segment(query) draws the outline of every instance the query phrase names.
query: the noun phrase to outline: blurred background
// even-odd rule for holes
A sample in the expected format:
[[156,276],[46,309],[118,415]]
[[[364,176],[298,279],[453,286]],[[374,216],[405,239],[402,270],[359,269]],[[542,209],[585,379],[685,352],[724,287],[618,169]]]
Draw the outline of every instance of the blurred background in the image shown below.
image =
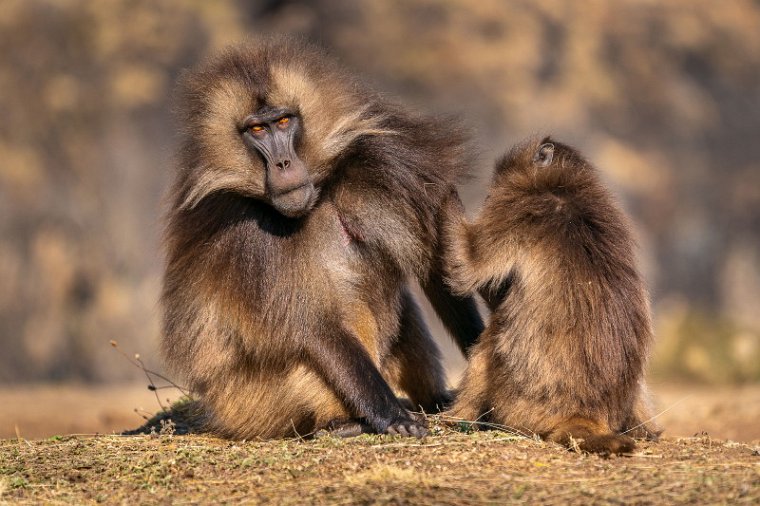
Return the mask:
[[[640,260],[652,293],[658,343],[649,369],[653,389],[676,433],[710,429],[728,437],[760,438],[760,388],[760,313],[760,2],[753,0],[592,1],[538,0],[262,0],[258,1],[4,0],[0,16],[0,437],[120,429],[140,422],[131,409],[157,410],[140,372],[108,344],[114,339],[128,355],[140,353],[147,366],[160,371],[159,320],[161,201],[177,139],[170,106],[173,85],[182,70],[225,45],[269,33],[292,33],[323,45],[373,87],[423,112],[457,114],[473,131],[482,154],[473,181],[462,191],[469,213],[477,212],[496,155],[526,136],[548,133],[579,148],[596,163],[637,224]],[[431,327],[445,350],[453,384],[464,364],[431,314]]]

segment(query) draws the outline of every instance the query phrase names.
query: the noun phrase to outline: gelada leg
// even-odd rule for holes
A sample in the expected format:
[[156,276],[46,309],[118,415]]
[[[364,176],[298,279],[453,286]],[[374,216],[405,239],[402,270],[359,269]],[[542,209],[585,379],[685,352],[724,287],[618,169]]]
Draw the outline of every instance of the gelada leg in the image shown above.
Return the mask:
[[633,439],[627,436],[612,433],[609,428],[600,423],[590,419],[581,417],[576,417],[561,422],[545,439],[582,452],[606,455],[629,453],[635,449],[635,443]]
[[436,413],[446,408],[451,403],[451,397],[446,385],[439,349],[430,334],[424,321],[420,310],[410,293],[406,291],[402,296],[402,308],[399,335],[382,366],[384,374],[395,389],[406,394],[409,401],[407,407],[415,412],[421,410],[427,413]]

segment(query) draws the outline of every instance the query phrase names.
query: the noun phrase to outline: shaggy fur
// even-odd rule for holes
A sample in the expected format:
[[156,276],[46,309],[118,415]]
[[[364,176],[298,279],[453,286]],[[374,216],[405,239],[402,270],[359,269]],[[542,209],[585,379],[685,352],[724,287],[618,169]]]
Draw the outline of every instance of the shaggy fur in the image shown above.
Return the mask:
[[[433,411],[448,400],[438,350],[408,289],[408,278],[417,278],[463,350],[473,343],[483,327],[470,296],[453,296],[444,282],[436,254],[442,205],[470,160],[461,131],[445,121],[412,115],[370,93],[318,49],[287,39],[276,39],[232,48],[187,73],[181,81],[178,106],[184,131],[165,235],[167,262],[163,289],[164,327],[163,351],[170,366],[185,377],[199,398],[211,430],[231,438],[268,438],[308,434],[325,427],[360,422],[373,431],[421,435],[425,428],[404,409],[392,390],[407,395],[414,406]],[[302,128],[295,149],[319,195],[308,213],[298,218],[286,218],[267,202],[263,158],[241,140],[243,118],[263,108],[289,108],[298,114]]]
[[[534,140],[512,149],[497,165],[494,179],[480,215],[471,225],[454,212],[446,228],[447,265],[451,284],[462,294],[479,291],[492,309],[490,321],[472,354],[451,415],[468,420],[487,420],[570,446],[578,443],[581,450],[603,453],[624,453],[635,447],[632,438],[617,434],[631,429],[630,436],[657,435],[654,429],[640,423],[649,419],[642,375],[652,337],[648,297],[634,261],[634,244],[625,217],[601,183],[595,170],[575,149],[548,139]],[[540,146],[550,143],[545,152],[553,152],[553,158],[542,160]],[[456,209],[459,204],[453,198],[449,206]]]

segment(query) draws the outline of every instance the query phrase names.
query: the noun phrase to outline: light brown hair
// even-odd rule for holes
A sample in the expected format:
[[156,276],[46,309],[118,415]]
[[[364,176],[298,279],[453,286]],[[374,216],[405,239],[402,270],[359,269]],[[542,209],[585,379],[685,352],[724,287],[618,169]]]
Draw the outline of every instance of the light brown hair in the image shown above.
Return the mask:
[[[583,450],[617,454],[633,449],[633,441],[620,433],[655,436],[655,428],[641,424],[649,419],[643,383],[644,368],[652,338],[648,296],[634,260],[635,245],[626,218],[602,183],[594,167],[572,147],[547,139],[529,141],[512,149],[498,164],[482,211],[471,224],[454,212],[446,228],[447,265],[451,284],[462,294],[480,291],[492,310],[489,323],[474,348],[451,415],[469,420],[486,420],[569,445],[575,439]],[[450,207],[458,206],[453,198]]]
[[[280,38],[233,47],[184,75],[177,100],[183,131],[165,236],[167,261],[162,300],[164,311],[163,351],[170,366],[185,377],[200,400],[208,428],[226,437],[245,438],[302,435],[343,423],[357,423],[365,430],[416,435],[424,435],[425,427],[405,410],[395,393],[407,395],[413,406],[433,411],[448,400],[439,354],[408,287],[408,278],[417,278],[464,350],[483,328],[472,299],[453,295],[443,281],[436,250],[442,204],[467,166],[466,140],[443,120],[418,116],[382,100],[316,48],[291,39]],[[245,118],[255,112],[283,109],[299,120],[294,150],[304,166],[313,197],[295,218],[282,215],[273,205],[265,187],[268,168],[262,156],[245,141]]]

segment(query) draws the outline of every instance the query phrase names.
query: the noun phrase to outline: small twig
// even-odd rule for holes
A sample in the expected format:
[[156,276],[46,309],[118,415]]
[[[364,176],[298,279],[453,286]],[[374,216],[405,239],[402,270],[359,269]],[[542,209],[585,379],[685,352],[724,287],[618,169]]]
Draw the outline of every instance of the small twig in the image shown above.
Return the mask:
[[635,426],[621,433],[623,435],[636,429],[637,429],[658,418],[664,414],[669,411],[682,402],[692,397],[695,394],[690,394],[684,397],[683,397],[665,409],[646,420]]
[[162,411],[166,411],[166,407],[164,406],[158,394],[156,386],[153,381],[150,375],[146,369],[144,364],[141,359],[139,354],[135,354],[134,357],[135,360],[139,365],[146,377],[149,383],[148,389],[154,392],[155,397]]
[[[474,425],[481,425],[485,427],[502,431],[514,435],[532,439],[536,435],[533,433],[529,434],[510,426],[488,422],[467,420],[450,416],[441,413],[440,417],[445,420],[456,422],[473,424]],[[488,413],[485,413],[478,418],[478,420],[483,416],[484,416]]]
[[477,418],[475,422],[477,423],[481,423],[480,420],[488,415],[495,410],[492,407],[491,409],[483,413]]
[[177,387],[173,385],[163,385],[157,386],[159,385],[149,385],[148,388],[149,390],[154,391],[166,389],[176,389]]
[[[148,379],[149,383],[149,389],[154,392],[159,389],[174,387],[187,397],[191,397],[187,388],[181,386],[176,383],[167,377],[161,374],[147,368],[141,359],[139,354],[135,354],[134,358],[130,357],[129,355],[119,348],[117,341],[111,339],[110,344],[114,348],[133,365],[141,369]],[[170,384],[170,386],[156,386],[152,378],[153,377],[160,379]],[[160,399],[158,399],[159,405],[161,405],[163,410],[163,405]]]
[[134,408],[134,410],[133,411],[146,421],[150,419],[153,415],[153,414],[145,410]]
[[[296,434],[297,438],[300,442],[304,442],[304,438],[300,435],[295,426],[292,418],[291,417],[290,422],[292,427],[295,434]],[[307,436],[309,435],[308,433]]]
[[32,447],[32,444],[27,440],[21,436],[20,430],[17,423],[14,426],[17,439],[17,441],[20,445],[23,442],[27,444],[28,446]]

